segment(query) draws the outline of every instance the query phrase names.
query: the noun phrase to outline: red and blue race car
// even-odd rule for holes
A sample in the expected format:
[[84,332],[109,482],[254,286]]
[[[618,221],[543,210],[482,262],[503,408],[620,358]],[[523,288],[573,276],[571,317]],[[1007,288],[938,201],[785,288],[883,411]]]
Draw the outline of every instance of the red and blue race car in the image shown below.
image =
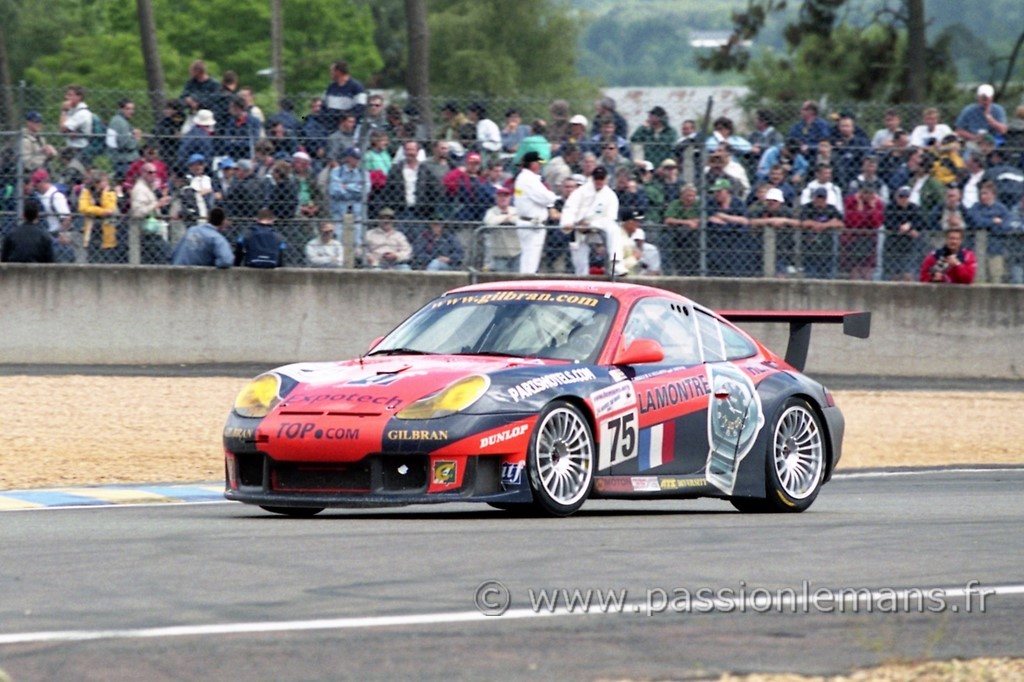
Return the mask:
[[[450,291],[422,307],[357,359],[340,362],[291,364],[260,375],[239,392],[223,433],[226,462],[226,497],[284,515],[310,516],[330,507],[379,506],[456,501],[483,502],[504,510],[533,510],[557,516],[571,515],[590,498],[726,498],[742,512],[807,510],[839,461],[845,421],[828,390],[802,373],[813,322],[843,323],[845,333],[866,338],[871,314],[854,312],[712,311],[684,297],[640,284],[587,281],[523,281],[474,285]],[[765,348],[732,322],[789,322],[790,342],[785,359]]]

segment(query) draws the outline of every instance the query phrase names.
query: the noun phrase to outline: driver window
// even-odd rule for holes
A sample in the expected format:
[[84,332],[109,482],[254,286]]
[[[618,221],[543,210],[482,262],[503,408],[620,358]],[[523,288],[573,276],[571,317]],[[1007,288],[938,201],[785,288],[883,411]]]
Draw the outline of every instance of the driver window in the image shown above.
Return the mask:
[[631,312],[623,333],[625,344],[632,343],[635,339],[642,338],[655,340],[663,347],[665,355],[664,363],[676,363],[684,365],[695,365],[701,362],[694,325],[681,304],[663,299],[647,298],[637,303]]

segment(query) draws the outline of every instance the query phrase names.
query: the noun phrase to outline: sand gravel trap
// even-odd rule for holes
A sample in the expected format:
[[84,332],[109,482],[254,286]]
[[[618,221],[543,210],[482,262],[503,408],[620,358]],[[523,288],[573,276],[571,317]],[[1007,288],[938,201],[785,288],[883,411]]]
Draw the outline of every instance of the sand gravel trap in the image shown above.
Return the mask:
[[[245,379],[66,376],[0,376],[0,401],[5,407],[0,418],[0,489],[92,484],[219,480],[224,475],[219,441],[222,424],[237,391],[245,384]],[[914,465],[1024,463],[1024,446],[1021,441],[1024,393],[844,391],[835,395],[847,418],[846,448],[841,468]]]

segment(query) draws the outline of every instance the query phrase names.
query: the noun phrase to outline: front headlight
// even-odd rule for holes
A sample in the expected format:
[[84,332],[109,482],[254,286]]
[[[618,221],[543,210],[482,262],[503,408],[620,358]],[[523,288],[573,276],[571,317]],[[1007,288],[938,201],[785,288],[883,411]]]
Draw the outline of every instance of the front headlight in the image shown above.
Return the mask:
[[281,399],[280,393],[281,381],[278,375],[270,373],[259,376],[253,380],[239,392],[234,403],[234,412],[242,417],[259,418],[265,417],[269,412]]
[[438,392],[414,402],[395,416],[400,419],[430,419],[448,416],[466,409],[483,396],[490,384],[489,378],[481,375],[475,375],[459,380]]

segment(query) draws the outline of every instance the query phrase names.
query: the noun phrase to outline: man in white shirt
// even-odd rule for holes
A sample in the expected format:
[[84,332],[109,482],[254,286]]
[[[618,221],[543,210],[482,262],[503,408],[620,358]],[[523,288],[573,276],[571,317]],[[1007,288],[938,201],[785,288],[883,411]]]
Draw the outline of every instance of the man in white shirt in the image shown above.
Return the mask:
[[828,200],[827,203],[833,206],[838,210],[840,214],[844,214],[844,204],[842,191],[832,182],[832,170],[831,165],[825,164],[817,164],[815,178],[807,183],[800,196],[800,205],[803,206],[810,204],[813,197],[813,192],[819,188],[825,188]]
[[915,127],[911,133],[910,140],[911,146],[923,148],[928,147],[938,147],[942,140],[953,132],[949,126],[939,122],[940,114],[937,108],[926,108],[922,115],[922,124]]
[[482,153],[493,155],[501,151],[501,131],[497,124],[487,117],[486,107],[481,102],[474,102],[467,109],[468,120],[476,126],[476,139]]
[[311,267],[324,268],[339,268],[344,267],[344,252],[343,245],[335,238],[334,225],[329,222],[320,223],[319,236],[312,239],[305,245],[304,252],[308,263]]
[[85,91],[81,86],[71,85],[66,89],[65,98],[61,107],[60,123],[61,131],[67,135],[67,146],[76,150],[76,154],[80,154],[87,146],[89,142],[89,135],[92,131],[92,113],[84,101]]
[[603,242],[611,259],[613,254],[616,261],[616,274],[624,274],[625,270],[621,260],[621,231],[618,224],[619,202],[617,195],[607,184],[607,170],[600,166],[593,171],[590,179],[583,186],[572,193],[566,201],[562,211],[560,223],[563,229],[575,231],[575,241],[569,246],[576,276],[589,275],[592,232],[600,231],[598,243]]
[[514,202],[518,215],[518,234],[521,247],[520,262],[520,273],[535,274],[539,266],[546,234],[546,230],[543,226],[549,215],[550,208],[554,206],[558,196],[543,184],[540,173],[542,163],[540,155],[535,151],[529,151],[522,158],[522,169],[517,176],[514,185]]

